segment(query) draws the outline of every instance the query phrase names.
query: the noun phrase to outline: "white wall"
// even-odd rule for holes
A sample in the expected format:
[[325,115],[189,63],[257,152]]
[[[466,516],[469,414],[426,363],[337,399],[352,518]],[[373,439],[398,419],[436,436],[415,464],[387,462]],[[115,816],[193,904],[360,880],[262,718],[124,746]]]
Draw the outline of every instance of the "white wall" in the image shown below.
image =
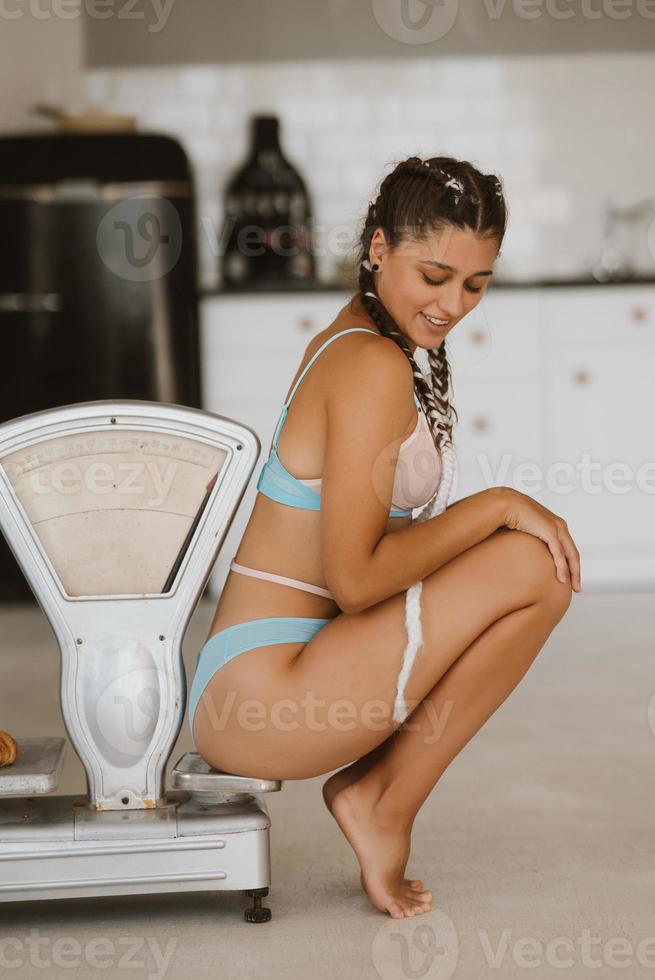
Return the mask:
[[[414,152],[425,156],[443,153],[464,157],[504,177],[510,204],[510,227],[498,268],[499,274],[520,278],[551,276],[571,277],[588,272],[599,250],[605,201],[627,204],[655,193],[652,162],[655,152],[650,93],[655,92],[655,54],[619,53],[557,56],[473,57],[303,61],[86,71],[87,92],[113,108],[137,113],[143,126],[180,136],[191,156],[198,179],[203,283],[211,287],[216,277],[221,191],[233,167],[243,160],[247,139],[247,117],[260,109],[280,114],[284,150],[302,173],[313,196],[319,247],[326,253],[318,256],[319,273],[330,279],[341,253],[327,238],[341,227],[354,231],[379,182],[396,161]],[[645,271],[655,272],[653,258],[643,246]]]

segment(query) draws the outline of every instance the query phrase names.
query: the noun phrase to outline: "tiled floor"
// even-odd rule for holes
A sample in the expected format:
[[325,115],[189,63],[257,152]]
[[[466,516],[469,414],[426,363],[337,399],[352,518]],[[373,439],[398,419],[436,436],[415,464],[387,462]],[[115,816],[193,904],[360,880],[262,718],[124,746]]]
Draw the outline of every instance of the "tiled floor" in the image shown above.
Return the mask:
[[[272,819],[272,888],[266,901],[274,913],[270,923],[256,926],[243,922],[244,895],[229,892],[8,904],[0,906],[0,977],[41,978],[257,978],[394,978],[565,977],[652,977],[655,964],[655,919],[652,912],[655,881],[655,739],[649,725],[650,700],[655,690],[653,659],[653,594],[579,594],[520,685],[455,760],[418,815],[408,873],[423,877],[436,896],[432,915],[397,922],[372,908],[360,889],[358,868],[351,850],[321,801],[320,788],[325,778],[285,782],[281,792],[267,799]],[[0,645],[0,727],[18,735],[65,734],[58,709],[58,654],[50,628],[37,606],[3,606]],[[197,609],[184,642],[188,677],[211,620],[212,606],[204,600]],[[59,793],[84,792],[84,774],[70,746]],[[191,746],[186,719],[171,762]]]

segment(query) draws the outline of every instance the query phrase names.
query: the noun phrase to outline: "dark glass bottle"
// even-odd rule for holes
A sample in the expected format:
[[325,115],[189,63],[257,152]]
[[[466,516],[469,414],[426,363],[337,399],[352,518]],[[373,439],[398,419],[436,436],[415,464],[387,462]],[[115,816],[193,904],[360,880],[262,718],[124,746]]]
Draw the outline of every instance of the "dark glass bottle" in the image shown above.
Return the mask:
[[232,290],[306,287],[315,284],[315,264],[313,242],[311,201],[304,182],[298,172],[284,156],[279,144],[279,119],[272,115],[258,115],[251,119],[251,145],[248,159],[229,181],[224,194],[225,222],[221,239],[225,244],[221,268],[223,288]]

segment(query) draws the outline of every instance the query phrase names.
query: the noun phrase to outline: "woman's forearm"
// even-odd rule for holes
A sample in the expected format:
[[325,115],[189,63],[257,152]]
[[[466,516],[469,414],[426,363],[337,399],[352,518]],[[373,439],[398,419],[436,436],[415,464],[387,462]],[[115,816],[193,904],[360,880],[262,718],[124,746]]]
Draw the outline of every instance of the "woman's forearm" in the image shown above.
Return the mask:
[[404,590],[425,577],[467,549],[483,540],[504,524],[506,509],[505,487],[493,487],[457,501],[442,513],[427,520],[384,535],[377,544],[356,586],[351,590],[355,594],[354,611],[360,611]]

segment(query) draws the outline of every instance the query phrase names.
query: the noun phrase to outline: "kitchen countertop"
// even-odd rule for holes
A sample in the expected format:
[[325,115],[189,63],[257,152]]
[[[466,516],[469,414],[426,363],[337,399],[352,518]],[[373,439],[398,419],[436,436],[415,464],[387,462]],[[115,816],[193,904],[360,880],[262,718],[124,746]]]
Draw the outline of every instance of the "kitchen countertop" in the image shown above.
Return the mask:
[[[537,288],[560,287],[655,285],[655,273],[648,275],[640,275],[627,280],[617,280],[599,281],[590,276],[566,279],[551,278],[522,280],[507,280],[495,279],[490,287],[494,289]],[[215,296],[234,296],[243,295],[252,296],[265,293],[283,293],[287,295],[321,292],[355,292],[355,285],[338,282],[317,282],[292,287],[285,283],[278,286],[252,287],[241,289],[225,289],[219,286],[211,288],[199,289],[200,298]]]

